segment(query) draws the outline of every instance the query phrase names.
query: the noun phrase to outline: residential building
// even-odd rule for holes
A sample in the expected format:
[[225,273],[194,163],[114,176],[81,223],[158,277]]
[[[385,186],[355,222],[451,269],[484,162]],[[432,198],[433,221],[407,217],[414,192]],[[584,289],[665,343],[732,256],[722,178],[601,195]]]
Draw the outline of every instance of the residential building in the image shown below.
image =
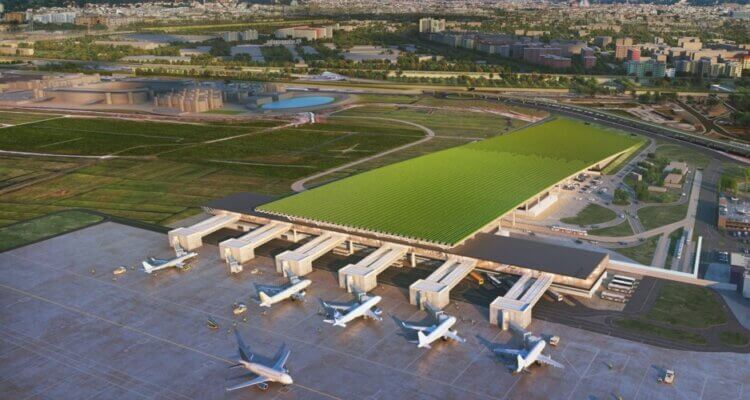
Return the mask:
[[419,33],[437,33],[445,31],[445,26],[446,22],[445,19],[423,18],[419,20]]

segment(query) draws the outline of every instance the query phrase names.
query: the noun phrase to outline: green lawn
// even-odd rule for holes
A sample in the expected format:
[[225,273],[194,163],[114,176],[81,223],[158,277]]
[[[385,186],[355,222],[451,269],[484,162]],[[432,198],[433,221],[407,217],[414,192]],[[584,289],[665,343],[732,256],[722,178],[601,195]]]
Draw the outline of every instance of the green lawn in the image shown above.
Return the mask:
[[260,210],[283,215],[287,215],[449,245],[455,244],[544,189],[608,156],[640,145],[640,140],[595,126],[564,118],[559,119],[508,134],[416,158],[360,174],[264,205]]
[[491,137],[522,126],[526,124],[522,121],[488,113],[453,110],[446,110],[434,108],[419,108],[391,106],[387,107],[379,106],[364,106],[350,109],[334,114],[334,117],[353,116],[389,118],[409,121],[420,124],[434,130],[436,135],[443,136],[455,136],[484,138]]
[[730,346],[743,347],[749,344],[749,340],[746,334],[736,332],[728,331],[724,331],[719,334],[719,338],[721,342],[725,344]]
[[613,226],[603,228],[588,230],[588,234],[592,235],[603,236],[619,237],[632,235],[634,233],[630,225],[627,221],[623,220],[623,222]]
[[[269,131],[265,128],[283,123],[279,121],[257,120],[235,123],[180,124],[123,120],[66,118],[0,130],[0,148],[63,154],[104,154],[115,151],[120,156],[147,156],[141,159],[116,158],[101,160],[66,158],[50,159],[0,156],[0,188],[18,188],[0,195],[0,226],[36,217],[50,212],[74,208],[91,208],[111,215],[164,225],[200,212],[200,207],[213,199],[242,191],[284,195],[295,179],[423,138],[425,132],[411,126],[389,121],[348,120]],[[237,135],[246,136],[208,144],[203,141]]]
[[650,206],[642,208],[638,210],[638,216],[643,225],[646,230],[650,230],[679,221],[687,217],[688,202],[683,204],[667,206]]
[[24,112],[18,112],[0,111],[0,124],[6,124],[13,125],[32,122],[36,121],[40,121],[46,119],[59,117],[59,115],[53,114],[36,113]]
[[600,224],[611,220],[617,217],[617,214],[613,211],[600,205],[591,203],[583,209],[574,217],[570,217],[561,219],[563,223],[582,226]]
[[84,227],[101,221],[102,217],[84,212],[71,210],[45,216],[16,224],[0,228],[0,252],[21,246],[56,235]]
[[638,319],[615,319],[615,325],[624,329],[644,334],[648,334],[679,342],[684,342],[692,344],[703,345],[707,343],[707,340],[701,335],[677,329],[663,327]]
[[641,146],[633,148],[616,159],[608,165],[602,170],[602,174],[607,175],[615,175],[644,149],[649,145],[649,141],[644,141]]
[[637,262],[646,265],[651,265],[652,260],[654,255],[659,238],[658,235],[647,239],[643,242],[633,247],[619,248],[616,251]]
[[7,150],[40,152],[57,154],[102,155],[121,153],[129,149],[139,149],[138,155],[148,155],[155,154],[167,149],[213,139],[258,131],[264,128],[280,124],[274,121],[259,121],[253,126],[245,124],[236,127],[228,125],[216,126],[197,124],[189,124],[92,118],[64,118],[5,128],[0,136],[0,149]]
[[216,110],[205,111],[204,114],[226,115],[236,115],[246,113],[246,111],[233,110],[223,109],[214,109]]
[[709,289],[703,287],[674,282],[665,282],[662,287],[655,303],[647,315],[649,319],[677,326],[700,328],[704,328],[725,323],[727,318],[721,303]]
[[673,161],[680,161],[688,163],[689,166],[704,168],[710,163],[710,157],[698,151],[687,147],[674,144],[661,144],[656,149],[655,153],[657,157],[663,157]]

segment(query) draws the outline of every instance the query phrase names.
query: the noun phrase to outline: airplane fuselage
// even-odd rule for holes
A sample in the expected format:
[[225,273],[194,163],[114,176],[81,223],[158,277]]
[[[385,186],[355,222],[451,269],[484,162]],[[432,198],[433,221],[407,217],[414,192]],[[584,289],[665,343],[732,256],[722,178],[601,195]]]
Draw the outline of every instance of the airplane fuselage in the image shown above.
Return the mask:
[[517,355],[517,367],[515,372],[520,372],[534,364],[542,353],[543,350],[546,346],[546,342],[543,340],[537,340],[533,345],[529,351],[522,355]]
[[198,254],[194,252],[191,252],[184,255],[168,260],[161,264],[157,265],[153,265],[148,262],[144,261],[143,264],[144,271],[150,274],[150,273],[154,272],[168,268],[182,266],[186,262],[191,259],[195,258]]
[[287,372],[275,369],[262,364],[239,360],[245,369],[259,376],[262,376],[266,378],[270,381],[279,383],[285,385],[289,385],[293,383],[293,379],[291,377]]
[[366,315],[367,311],[375,307],[383,298],[379,296],[372,296],[365,301],[361,303],[357,306],[351,309],[344,315],[340,318],[335,320],[334,325],[343,326],[347,323],[355,319]]
[[272,305],[292,297],[301,292],[305,289],[310,286],[312,282],[309,280],[305,279],[300,281],[285,288],[271,296],[263,296],[260,306],[265,307],[270,307]]
[[424,348],[429,347],[429,345],[439,339],[444,338],[451,328],[457,321],[455,317],[451,316],[441,320],[429,333],[423,336],[419,335],[420,340],[418,346],[420,348]]

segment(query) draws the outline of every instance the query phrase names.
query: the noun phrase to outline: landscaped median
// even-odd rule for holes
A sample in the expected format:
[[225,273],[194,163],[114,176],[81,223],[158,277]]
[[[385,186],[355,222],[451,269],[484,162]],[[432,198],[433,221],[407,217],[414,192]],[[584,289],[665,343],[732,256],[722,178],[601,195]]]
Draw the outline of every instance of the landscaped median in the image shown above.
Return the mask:
[[556,183],[603,160],[641,145],[641,139],[576,120],[558,118],[549,122],[539,124],[505,135],[419,157],[360,174],[260,206],[260,211],[376,233],[415,239],[440,245],[454,246],[475,232]]

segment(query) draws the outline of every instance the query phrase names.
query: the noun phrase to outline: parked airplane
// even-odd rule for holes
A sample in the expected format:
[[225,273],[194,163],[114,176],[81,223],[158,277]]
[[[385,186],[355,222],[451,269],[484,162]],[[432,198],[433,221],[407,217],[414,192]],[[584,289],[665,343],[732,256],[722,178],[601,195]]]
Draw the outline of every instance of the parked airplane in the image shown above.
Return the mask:
[[270,366],[252,361],[254,357],[242,339],[237,329],[234,330],[238,346],[239,356],[238,364],[229,367],[234,368],[241,367],[258,376],[250,380],[234,386],[225,389],[228,391],[232,391],[252,386],[256,386],[262,390],[267,390],[269,386],[268,382],[275,382],[284,385],[291,385],[293,381],[285,365],[291,353],[288,349],[283,349],[279,357],[272,366]]
[[183,255],[175,257],[171,259],[158,259],[153,257],[149,257],[147,261],[142,261],[143,268],[145,272],[150,274],[157,271],[168,268],[172,267],[180,269],[184,269],[187,263],[187,261],[197,257],[198,253],[194,252],[190,252]]
[[332,318],[328,318],[323,321],[333,324],[335,326],[346,327],[347,323],[359,317],[369,318],[381,321],[382,310],[375,306],[383,299],[379,296],[370,296],[365,293],[361,293],[354,290],[358,302],[350,306],[329,304],[323,301],[324,306],[334,310]]
[[547,343],[542,339],[533,335],[529,332],[524,332],[523,348],[519,349],[494,348],[494,352],[499,355],[511,355],[516,356],[517,363],[514,373],[526,371],[529,367],[535,363],[540,364],[544,364],[558,368],[564,368],[564,366],[558,362],[551,359],[549,356],[542,354],[543,349],[545,348]]
[[304,301],[305,295],[305,289],[313,283],[308,279],[302,279],[287,272],[289,279],[289,284],[281,288],[268,290],[270,295],[263,291],[259,291],[260,305],[262,307],[270,307],[274,304],[289,298],[295,301]]
[[434,315],[436,323],[430,326],[420,326],[409,324],[402,322],[403,326],[408,329],[417,330],[418,340],[414,343],[418,343],[418,348],[431,348],[431,343],[432,343],[439,339],[447,340],[450,339],[464,344],[466,340],[458,335],[456,331],[450,329],[457,321],[455,317],[448,315],[441,311],[437,311]]

